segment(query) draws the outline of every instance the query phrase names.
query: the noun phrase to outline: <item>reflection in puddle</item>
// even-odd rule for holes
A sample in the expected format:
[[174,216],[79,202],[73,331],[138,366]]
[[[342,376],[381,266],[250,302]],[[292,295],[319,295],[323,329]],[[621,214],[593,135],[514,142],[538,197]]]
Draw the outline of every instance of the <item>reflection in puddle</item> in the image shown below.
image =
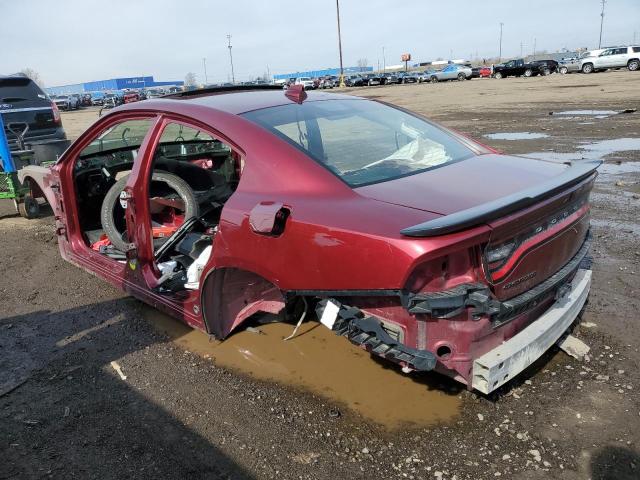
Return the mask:
[[348,407],[365,417],[391,429],[399,428],[404,425],[423,426],[452,419],[456,416],[460,405],[460,400],[455,394],[447,393],[440,383],[454,385],[438,374],[404,375],[396,366],[375,360],[366,352],[333,333],[317,322],[306,322],[301,326],[297,337],[286,342],[282,340],[292,332],[293,325],[278,323],[265,324],[252,331],[243,331],[233,335],[223,342],[210,341],[206,334],[190,328],[150,307],[144,307],[144,316],[159,330],[168,336],[175,343],[185,349],[204,357],[212,357],[216,365],[249,374],[257,379],[280,382],[291,386],[304,388]]
[[550,136],[542,133],[522,132],[503,132],[501,133],[496,133],[488,134],[484,135],[484,137],[496,140],[520,140],[535,139],[546,138]]
[[615,115],[621,112],[610,110],[568,110],[570,111],[554,112],[553,111],[553,115],[570,116],[597,116],[601,118],[605,118],[606,116]]
[[[580,151],[568,153],[546,152],[536,152],[525,154],[523,156],[532,158],[562,162],[582,160],[604,160],[606,156],[615,153],[630,151],[640,150],[640,138],[619,138],[584,144],[579,146]],[[603,173],[625,173],[631,169],[630,171],[636,171],[636,167],[624,166],[629,164],[627,163],[619,165],[609,164],[604,164],[599,170]],[[620,167],[620,172],[615,170]],[[637,162],[631,162],[632,165]]]
[[610,163],[605,163],[598,169],[600,173],[609,174],[618,174],[640,172],[640,162],[625,162],[620,164]]

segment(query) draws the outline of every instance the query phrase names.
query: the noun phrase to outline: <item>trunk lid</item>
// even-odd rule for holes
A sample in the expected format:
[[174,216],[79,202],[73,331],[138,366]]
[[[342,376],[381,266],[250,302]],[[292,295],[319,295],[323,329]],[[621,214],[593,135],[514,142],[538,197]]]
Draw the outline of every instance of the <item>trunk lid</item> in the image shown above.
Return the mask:
[[446,234],[482,224],[492,227],[491,240],[484,246],[483,261],[485,275],[497,298],[503,300],[519,295],[548,278],[563,267],[579,250],[586,238],[589,226],[589,194],[592,188],[598,163],[581,163],[573,166],[525,158],[490,154],[471,158],[423,173],[355,189],[360,194],[377,200],[444,215],[440,218],[402,230],[404,236],[427,237]]

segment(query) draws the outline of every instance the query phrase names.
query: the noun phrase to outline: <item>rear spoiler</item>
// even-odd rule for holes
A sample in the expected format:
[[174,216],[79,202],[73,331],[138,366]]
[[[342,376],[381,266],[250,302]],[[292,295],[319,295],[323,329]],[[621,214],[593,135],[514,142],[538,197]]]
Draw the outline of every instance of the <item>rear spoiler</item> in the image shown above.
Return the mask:
[[495,220],[518,210],[525,208],[550,196],[570,185],[575,184],[590,176],[595,176],[596,169],[601,165],[602,161],[582,161],[573,163],[561,174],[535,186],[477,206],[403,229],[400,234],[412,237],[431,237],[455,232]]

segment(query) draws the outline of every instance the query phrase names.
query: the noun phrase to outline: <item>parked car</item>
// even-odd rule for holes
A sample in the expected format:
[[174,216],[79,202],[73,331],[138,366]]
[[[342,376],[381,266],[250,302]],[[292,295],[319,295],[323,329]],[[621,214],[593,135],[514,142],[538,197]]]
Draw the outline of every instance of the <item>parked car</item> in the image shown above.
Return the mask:
[[393,84],[397,84],[401,82],[397,74],[390,72],[388,72],[386,73],[381,74],[381,80],[383,85]]
[[302,85],[305,90],[312,90],[316,88],[314,81],[311,77],[298,77],[297,79],[296,77],[295,85]]
[[337,87],[339,82],[338,77],[334,76],[325,76],[320,79],[319,86],[318,88],[323,89],[327,89],[327,88],[331,89],[335,87]]
[[123,103],[132,103],[141,100],[140,96],[138,92],[131,90],[133,91],[128,91],[124,93],[123,98]]
[[472,78],[487,78],[491,76],[491,68],[487,66],[480,66],[478,67],[472,67]]
[[248,323],[254,313],[269,312],[293,323],[314,309],[323,326],[407,371],[439,371],[485,394],[514,378],[552,346],[575,321],[588,296],[592,272],[586,260],[589,248],[589,197],[600,162],[585,161],[568,164],[502,155],[455,132],[397,108],[362,97],[276,89],[253,92],[214,92],[191,97],[190,92],[163,99],[125,105],[102,117],[82,135],[51,169],[38,171],[55,214],[58,245],[63,258],[190,325],[222,340]]
[[[38,149],[47,145],[63,145],[66,149],[67,141],[59,110],[55,102],[51,100],[37,84],[27,77],[22,75],[0,76],[0,109],[10,150],[22,150],[21,139],[25,143],[27,148]],[[44,158],[36,158],[37,163]],[[55,159],[55,155],[51,155],[50,159]]]
[[345,77],[345,82],[346,86],[351,87],[363,86],[367,84],[366,83],[363,77],[359,75],[351,75],[347,77]]
[[92,105],[96,106],[100,106],[103,105],[104,101],[104,93],[102,92],[93,92],[91,93]]
[[557,72],[559,63],[557,61],[550,59],[536,60],[531,62],[531,64],[537,66],[540,75],[548,75]]
[[570,58],[562,59],[559,63],[558,68],[558,72],[563,75],[568,73],[579,72],[581,71],[580,64],[581,59],[577,57],[572,57],[574,58]]
[[582,59],[580,63],[580,68],[583,73],[591,73],[595,71],[599,71],[614,68],[626,68],[631,71],[636,71],[640,69],[640,46],[625,46],[623,47],[616,47],[607,49],[603,51],[596,56],[589,56]]
[[55,95],[52,97],[54,102],[60,110],[64,110],[68,111],[73,110],[79,108],[79,100],[75,97],[71,95],[59,94],[61,95]]
[[402,72],[398,74],[399,82],[400,83],[404,84],[411,83],[418,83],[419,79],[415,72]]
[[119,105],[120,105],[119,97],[113,93],[109,93],[104,95],[102,104],[103,108],[114,108]]
[[381,85],[383,84],[382,77],[380,74],[374,73],[369,73],[362,76],[364,81],[366,85],[371,86]]
[[156,98],[163,96],[165,94],[164,90],[158,89],[147,89],[146,91],[146,95],[147,99]]
[[84,106],[91,106],[92,104],[91,94],[89,93],[85,93],[81,95],[81,105]]
[[412,73],[417,77],[418,81],[418,83],[428,82],[430,78],[431,77],[428,77],[426,73],[422,71],[416,71]]
[[447,81],[454,80],[463,81],[472,78],[472,70],[469,66],[454,64],[450,64],[440,71],[436,71],[430,74],[430,80],[432,83],[436,83],[440,81]]
[[69,95],[75,99],[75,109],[79,109],[82,105],[82,95],[77,93]]
[[494,73],[493,76],[497,79],[505,78],[511,76],[522,76],[529,77],[538,75],[540,72],[540,66],[532,63],[528,63],[523,59],[515,59],[501,64],[495,65],[493,69]]

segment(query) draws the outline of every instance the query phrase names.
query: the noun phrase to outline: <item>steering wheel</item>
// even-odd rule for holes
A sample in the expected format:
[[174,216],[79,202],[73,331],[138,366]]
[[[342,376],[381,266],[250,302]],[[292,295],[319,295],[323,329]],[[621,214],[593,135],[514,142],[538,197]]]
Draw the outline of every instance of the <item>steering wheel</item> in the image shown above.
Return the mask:
[[[191,187],[181,178],[176,175],[163,171],[155,171],[152,176],[150,188],[150,209],[152,215],[162,215],[167,212],[171,213],[175,226],[176,211],[183,212],[183,219],[187,220],[200,215],[198,202]],[[114,247],[122,252],[126,252],[130,246],[126,230],[125,210],[127,206],[126,200],[121,198],[121,194],[127,182],[129,175],[126,175],[113,184],[105,196],[101,208],[101,221],[104,232]],[[172,227],[168,227],[168,232],[171,232]],[[163,232],[163,236],[170,236]]]

